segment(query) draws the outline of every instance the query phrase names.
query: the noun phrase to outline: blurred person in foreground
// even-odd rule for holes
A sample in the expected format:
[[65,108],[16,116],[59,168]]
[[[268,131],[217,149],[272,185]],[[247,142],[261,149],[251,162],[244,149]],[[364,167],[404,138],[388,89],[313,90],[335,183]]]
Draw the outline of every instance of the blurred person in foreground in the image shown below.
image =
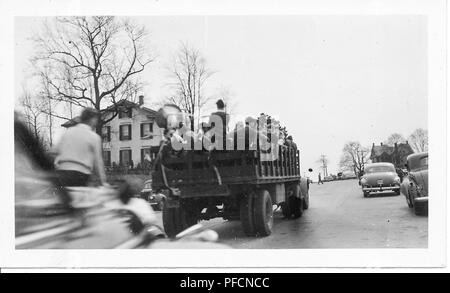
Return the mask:
[[[55,162],[55,166],[57,177],[57,184],[60,189],[69,186],[87,186],[89,182],[90,177],[94,174],[98,175],[101,184],[107,186],[106,177],[102,155],[101,137],[95,131],[100,119],[100,113],[96,110],[92,108],[85,108],[81,114],[80,118],[80,122],[66,131],[57,145],[54,150],[56,154]],[[66,204],[70,204],[70,197],[63,195]]]

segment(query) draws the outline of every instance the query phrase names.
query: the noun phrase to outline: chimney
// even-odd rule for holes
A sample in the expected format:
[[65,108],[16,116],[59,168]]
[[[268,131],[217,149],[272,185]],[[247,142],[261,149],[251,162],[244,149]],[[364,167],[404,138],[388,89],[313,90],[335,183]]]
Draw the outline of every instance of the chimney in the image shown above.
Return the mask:
[[144,103],[144,95],[140,95],[139,98],[139,106],[142,106]]

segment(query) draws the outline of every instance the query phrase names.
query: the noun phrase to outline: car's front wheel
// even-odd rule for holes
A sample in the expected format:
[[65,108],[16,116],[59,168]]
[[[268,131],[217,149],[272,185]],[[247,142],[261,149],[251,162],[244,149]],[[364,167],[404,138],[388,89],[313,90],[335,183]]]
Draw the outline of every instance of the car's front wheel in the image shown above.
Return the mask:
[[414,213],[417,215],[427,215],[428,213],[428,205],[427,203],[419,202],[414,202],[414,206],[413,204],[414,209]]
[[406,201],[409,208],[413,208],[413,202],[412,202],[410,194],[409,193],[405,195]]
[[365,199],[366,198],[369,196],[369,192],[367,191],[363,191],[363,195]]

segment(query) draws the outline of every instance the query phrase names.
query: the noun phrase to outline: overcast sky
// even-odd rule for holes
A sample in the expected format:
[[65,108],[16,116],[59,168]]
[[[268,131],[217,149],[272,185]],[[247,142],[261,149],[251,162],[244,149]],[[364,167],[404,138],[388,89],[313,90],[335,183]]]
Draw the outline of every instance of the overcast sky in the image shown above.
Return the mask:
[[[168,95],[166,66],[172,58],[180,42],[187,42],[202,52],[212,70],[216,72],[209,81],[208,94],[213,95],[219,86],[228,86],[237,102],[236,117],[241,118],[258,115],[263,112],[279,118],[293,136],[301,152],[302,172],[311,167],[317,172],[319,165],[316,161],[322,153],[330,158],[329,172],[336,173],[343,146],[347,141],[356,140],[369,147],[374,143],[379,144],[395,131],[407,137],[415,128],[427,128],[427,18],[420,16],[195,16],[151,17],[135,18],[149,29],[148,47],[157,56],[156,61],[147,68],[142,77],[148,84],[145,90],[146,103],[153,103]],[[28,78],[30,70],[27,61],[34,49],[28,38],[39,28],[40,18],[17,18],[16,23],[16,89],[20,94],[22,82]]]

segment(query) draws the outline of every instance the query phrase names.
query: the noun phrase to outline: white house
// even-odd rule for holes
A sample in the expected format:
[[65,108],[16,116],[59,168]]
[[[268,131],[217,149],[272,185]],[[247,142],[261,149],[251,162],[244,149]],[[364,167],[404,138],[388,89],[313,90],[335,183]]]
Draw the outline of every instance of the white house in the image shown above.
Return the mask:
[[[156,115],[156,111],[143,106],[143,102],[144,96],[139,96],[139,103],[136,103],[124,100],[118,103],[119,113],[110,121],[103,126],[102,132],[103,154],[104,163],[106,167],[113,166],[114,162],[117,165],[128,166],[132,165],[136,167],[138,163],[143,163],[145,157],[147,153],[151,159],[155,158],[163,134],[163,130],[159,128],[155,122]],[[65,127],[70,127],[74,122],[62,124]],[[106,115],[113,115],[113,113],[109,113]],[[106,116],[105,121],[110,117]]]

